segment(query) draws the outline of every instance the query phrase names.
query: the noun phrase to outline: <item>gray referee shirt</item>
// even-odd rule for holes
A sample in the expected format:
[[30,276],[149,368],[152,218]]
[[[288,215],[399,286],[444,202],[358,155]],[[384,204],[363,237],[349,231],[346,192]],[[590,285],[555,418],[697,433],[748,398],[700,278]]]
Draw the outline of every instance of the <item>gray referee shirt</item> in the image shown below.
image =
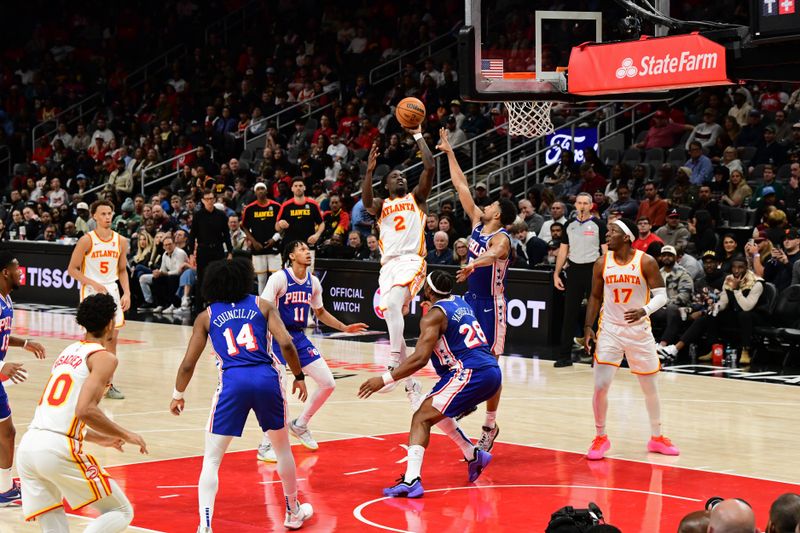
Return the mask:
[[607,228],[606,224],[601,220],[595,217],[591,217],[586,220],[582,221],[575,219],[570,220],[565,227],[562,243],[569,245],[568,259],[571,264],[590,264],[595,262],[600,256],[602,252],[601,245],[605,243]]

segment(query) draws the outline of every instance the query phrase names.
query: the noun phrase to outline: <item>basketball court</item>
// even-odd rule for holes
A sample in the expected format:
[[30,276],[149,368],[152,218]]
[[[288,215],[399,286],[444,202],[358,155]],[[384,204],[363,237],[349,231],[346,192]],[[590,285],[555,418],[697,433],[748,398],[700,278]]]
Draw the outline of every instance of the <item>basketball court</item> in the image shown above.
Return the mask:
[[[528,357],[503,357],[504,391],[498,421],[501,429],[492,464],[475,484],[467,483],[466,467],[452,443],[440,433],[433,436],[422,472],[427,494],[421,500],[386,500],[380,492],[403,472],[410,408],[402,390],[361,401],[355,396],[361,381],[383,371],[389,348],[382,334],[350,340],[346,337],[313,337],[337,377],[337,390],[313,421],[312,428],[321,445],[316,453],[294,445],[301,497],[316,507],[307,531],[543,531],[552,512],[565,505],[583,508],[592,500],[602,509],[608,521],[627,531],[674,532],[681,517],[713,496],[745,498],[755,507],[759,525],[765,525],[770,503],[781,493],[799,491],[800,466],[795,457],[796,387],[789,385],[664,371],[661,382],[665,431],[681,448],[682,456],[670,458],[647,453],[648,424],[638,382],[623,368],[611,389],[608,430],[613,446],[608,460],[589,463],[583,455],[594,434],[591,406],[592,374],[588,364],[555,371],[551,362],[528,353]],[[131,531],[186,532],[196,529],[196,487],[202,460],[204,427],[218,376],[210,352],[204,356],[187,393],[187,409],[180,418],[167,412],[176,371],[192,329],[185,326],[129,321],[121,333],[120,364],[115,381],[128,399],[102,402],[101,407],[115,420],[145,437],[151,453],[145,457],[128,448],[123,454],[87,443],[88,449],[106,467],[130,498],[136,511]],[[254,454],[261,434],[252,416],[242,439],[235,439],[221,469],[214,528],[220,532],[283,531],[283,498],[275,466],[257,461]],[[40,362],[13,348],[8,360],[24,360],[30,375],[28,383],[8,389],[19,435],[30,421],[56,354],[81,334],[72,314],[19,310],[15,313],[14,334],[39,339],[48,349],[48,359]],[[0,533],[39,531],[37,525],[23,523],[21,509],[0,509]],[[463,419],[464,428],[473,439],[479,435],[482,413]],[[435,380],[429,367],[422,372],[424,385],[430,388]],[[83,517],[69,516],[76,530],[86,523]],[[289,409],[296,416],[301,405],[292,399]]]

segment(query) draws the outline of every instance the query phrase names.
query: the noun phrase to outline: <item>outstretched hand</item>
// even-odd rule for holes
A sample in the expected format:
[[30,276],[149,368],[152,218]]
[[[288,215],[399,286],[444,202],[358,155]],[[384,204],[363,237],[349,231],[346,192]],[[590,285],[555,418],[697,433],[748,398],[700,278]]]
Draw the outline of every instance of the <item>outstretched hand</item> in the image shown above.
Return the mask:
[[383,378],[381,376],[377,376],[369,379],[361,385],[358,393],[358,397],[362,399],[366,399],[374,393],[382,389],[384,386]]
[[360,333],[368,329],[368,325],[364,323],[353,323],[355,324],[350,324],[345,327],[344,332],[349,333]]
[[456,275],[456,281],[459,283],[463,283],[474,271],[474,267],[471,263],[466,265],[459,269]]
[[439,142],[436,147],[439,150],[446,153],[450,153],[453,151],[452,147],[449,142],[448,135],[448,130],[445,128],[440,128],[440,138]]
[[368,158],[367,167],[367,172],[373,173],[375,169],[377,164],[377,159],[380,154],[378,147],[378,143],[374,142],[370,150]]

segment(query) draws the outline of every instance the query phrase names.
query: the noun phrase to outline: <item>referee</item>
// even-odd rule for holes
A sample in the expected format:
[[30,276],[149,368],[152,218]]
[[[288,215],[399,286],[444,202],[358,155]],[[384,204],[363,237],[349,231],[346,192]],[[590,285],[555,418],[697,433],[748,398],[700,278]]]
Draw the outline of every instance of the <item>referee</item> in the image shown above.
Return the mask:
[[201,292],[204,271],[211,262],[230,256],[233,250],[230,239],[230,234],[228,228],[228,217],[220,210],[214,209],[215,195],[211,189],[205,189],[202,198],[203,207],[194,214],[189,236],[188,248],[196,250],[197,278],[195,289],[195,311],[200,312],[203,308],[204,298]]
[[[573,365],[571,355],[575,325],[579,317],[582,302],[591,292],[594,263],[605,250],[606,226],[604,222],[592,216],[591,212],[593,197],[588,193],[583,192],[577,195],[575,202],[577,216],[566,224],[556,263],[554,275],[554,286],[559,290],[566,291],[565,296],[561,341],[559,356],[554,367],[566,367]],[[569,264],[566,277],[566,288],[560,276],[567,260]]]
[[281,234],[275,231],[275,225],[281,205],[277,202],[268,198],[266,184],[260,182],[255,184],[254,189],[256,200],[245,207],[242,216],[242,228],[251,242],[252,256],[254,267],[258,280],[258,295],[262,292],[266,284],[269,275],[281,269],[280,252],[277,247]]

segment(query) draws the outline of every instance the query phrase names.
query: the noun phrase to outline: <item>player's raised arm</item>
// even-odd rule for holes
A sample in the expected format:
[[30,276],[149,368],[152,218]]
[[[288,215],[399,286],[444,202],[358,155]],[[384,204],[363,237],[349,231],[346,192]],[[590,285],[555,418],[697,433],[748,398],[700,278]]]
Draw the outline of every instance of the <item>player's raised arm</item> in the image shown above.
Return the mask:
[[[108,292],[103,285],[86,277],[81,270],[82,265],[85,257],[91,250],[92,244],[91,236],[87,234],[79,239],[72,253],[68,269],[68,274],[82,285],[92,286],[96,292],[104,294]],[[120,262],[125,261],[121,256]]]
[[98,405],[104,394],[107,387],[111,382],[119,360],[110,352],[102,350],[93,354],[86,360],[90,373],[88,377],[81,388],[75,412],[76,416],[96,432],[111,438],[121,439],[131,444],[138,446],[141,454],[148,454],[146,444],[140,435],[129,431],[109,419],[103,412]]
[[641,262],[642,273],[653,296],[651,300],[643,307],[626,311],[624,316],[629,323],[633,323],[646,316],[648,316],[668,303],[668,299],[664,282],[657,263],[655,259],[644,253]]
[[458,162],[452,147],[449,142],[447,128],[440,128],[440,141],[436,148],[447,154],[449,169],[451,180],[458,195],[460,202],[465,213],[470,219],[472,225],[477,224],[481,216],[481,210],[476,206],[466,178]]
[[183,411],[185,404],[183,394],[187,387],[193,375],[197,363],[206,345],[207,341],[210,323],[209,313],[203,312],[196,317],[192,334],[183,359],[179,367],[176,379],[173,397],[170,407],[170,411],[177,416]]
[[421,133],[421,125],[413,129],[407,128],[406,131],[412,134],[420,151],[424,169],[421,174],[419,182],[412,192],[416,200],[418,205],[424,209],[431,191],[433,176],[435,169],[433,156]]
[[281,353],[289,366],[295,378],[292,393],[298,392],[298,399],[304,402],[307,397],[307,390],[304,381],[304,376],[297,351],[291,336],[288,332],[275,306],[264,300],[259,300],[259,307],[267,320],[269,330],[281,349]]
[[584,347],[587,353],[592,354],[593,346],[596,342],[596,336],[594,330],[594,324],[597,318],[603,297],[603,290],[604,286],[603,273],[605,257],[601,256],[596,261],[593,268],[593,274],[592,287],[587,306],[584,325]]
[[380,212],[382,205],[382,200],[378,198],[374,198],[373,191],[373,174],[377,164],[377,158],[379,155],[378,144],[374,141],[369,153],[366,172],[362,182],[362,200],[365,210],[375,217]]
[[386,385],[410,376],[425,366],[429,361],[439,337],[447,330],[447,317],[439,308],[433,308],[420,320],[420,329],[421,333],[413,353],[395,369],[385,372],[382,376],[369,379],[362,384],[358,394],[359,398],[365,399],[382,388]]

